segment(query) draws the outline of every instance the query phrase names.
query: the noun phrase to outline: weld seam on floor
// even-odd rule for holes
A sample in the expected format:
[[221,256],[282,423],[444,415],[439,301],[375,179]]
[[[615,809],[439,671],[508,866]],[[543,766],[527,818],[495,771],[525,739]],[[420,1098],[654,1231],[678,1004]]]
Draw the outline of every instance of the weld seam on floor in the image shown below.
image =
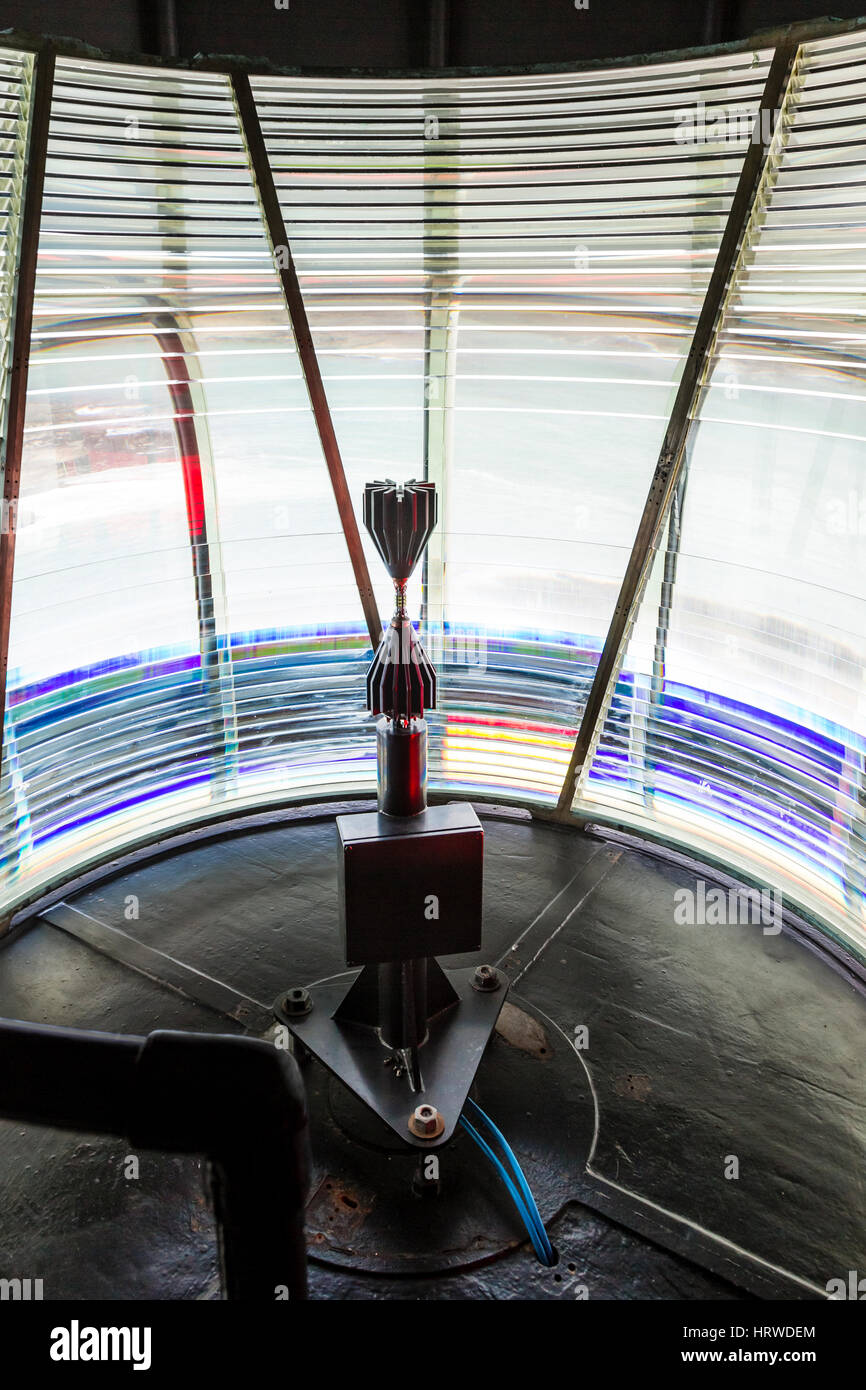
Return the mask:
[[126,933],[101,921],[64,901],[44,910],[39,919],[70,935],[121,965],[256,1033],[265,1032],[273,1023],[273,1011],[261,1002],[208,975],[203,972],[137,940]]

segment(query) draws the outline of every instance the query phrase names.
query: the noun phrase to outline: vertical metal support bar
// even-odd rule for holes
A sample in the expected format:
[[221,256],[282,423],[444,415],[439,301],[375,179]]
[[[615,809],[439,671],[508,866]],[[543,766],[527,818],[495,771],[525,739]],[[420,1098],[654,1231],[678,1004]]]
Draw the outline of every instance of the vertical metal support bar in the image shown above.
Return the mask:
[[[181,310],[193,287],[185,258],[169,292],[154,298],[154,326],[159,330],[157,340],[174,410],[174,426],[182,471],[199,635],[201,690],[210,747],[206,753],[211,801],[221,801],[237,784],[239,739],[226,588],[221,549],[216,472],[207,407],[207,390],[199,357],[193,314]],[[167,169],[155,185],[161,251],[170,259],[177,250],[186,257],[195,246],[195,233],[186,222],[179,224],[172,214],[173,191]],[[163,56],[177,55],[177,32],[174,0],[166,0],[160,7],[160,31],[168,46],[160,49]],[[167,101],[170,109],[183,115],[184,99],[177,92]],[[224,77],[225,95],[230,100],[229,78]],[[243,149],[243,139],[238,131],[238,148]]]
[[557,805],[557,815],[567,818],[578,782],[588,764],[588,756],[601,733],[636,612],[672,496],[678,483],[693,413],[740,250],[777,129],[781,107],[786,97],[799,48],[798,43],[788,40],[777,46],[770,66],[752,134],[682,376],[607,635],[591,687]]
[[689,449],[687,445],[679,479],[668,510],[668,526],[663,569],[659,589],[658,606],[651,681],[644,715],[642,776],[643,780],[643,799],[646,804],[653,799],[655,791],[656,753],[655,721],[657,712],[664,702],[667,662],[667,649],[682,534],[683,515],[688,477],[688,457]]
[[[456,388],[456,353],[460,312],[459,211],[457,193],[459,187],[440,181],[444,169],[459,175],[461,155],[444,155],[439,145],[439,120],[434,90],[424,96],[424,133],[423,278],[426,300],[424,316],[424,478],[435,484],[439,501],[439,523],[430,538],[423,558],[421,624],[432,660],[440,669],[439,715],[432,718],[431,729],[444,729],[450,664],[454,658],[454,644],[445,641],[447,556],[446,549],[450,526],[454,415]],[[459,138],[462,128],[459,112],[448,116],[451,138]],[[437,762],[442,756],[441,740],[434,735],[433,755]],[[430,66],[444,65],[431,49]],[[439,22],[447,32],[447,17],[440,12]],[[431,15],[438,8],[433,0]],[[442,235],[446,223],[449,235]]]
[[26,185],[19,239],[19,252],[6,418],[6,447],[3,462],[3,525],[0,529],[0,763],[3,750],[3,721],[5,714],[17,508],[18,504],[37,259],[55,60],[54,49],[46,45],[36,56],[31,101],[31,115],[25,177]]
[[164,58],[176,58],[179,54],[178,32],[175,0],[156,0],[156,12],[159,55]]
[[196,603],[202,681],[211,736],[220,749],[222,761],[211,781],[211,799],[221,800],[237,775],[238,730],[229,634],[227,629],[224,578],[217,527],[216,491],[203,399],[197,411],[194,392],[201,398],[201,390],[191,376],[186,337],[195,338],[187,323],[182,327],[175,312],[155,312],[152,318],[174,412],[174,426],[181,465]]
[[658,611],[654,652],[651,689],[654,703],[659,703],[664,691],[666,672],[666,654],[677,567],[681,544],[682,524],[687,478],[687,469],[683,468],[669,507],[668,533]]
[[346,482],[344,469],[295,266],[256,108],[247,73],[235,70],[231,75],[235,103],[286,304],[308,393],[331,482],[372,646],[377,647],[382,635],[382,625],[370,578],[355,514]]
[[434,69],[447,67],[449,59],[450,0],[428,0],[428,10],[427,62],[427,66]]
[[429,638],[431,659],[438,665],[453,660],[453,650],[446,652],[445,633],[446,607],[446,544],[450,521],[450,489],[453,448],[453,411],[456,387],[456,347],[460,311],[456,296],[453,276],[438,276],[431,271],[429,307],[426,311],[425,337],[424,478],[435,483],[439,500],[439,523],[429,541],[424,557],[422,611],[422,623]]
[[[0,321],[6,326],[7,338],[0,364],[0,388],[2,403],[0,430],[5,440],[5,425],[8,412],[8,389],[11,366],[11,330],[14,320],[20,247],[20,229],[27,182],[26,158],[31,120],[31,109],[35,60],[29,53],[25,58],[26,67],[23,74],[14,137],[15,155],[9,181],[7,232],[4,243],[0,279],[2,290],[0,301]],[[5,701],[0,713],[0,757],[5,757],[5,780],[0,780],[0,856],[5,862],[6,879],[11,887],[32,847],[31,821],[26,783],[18,750],[15,724],[11,711],[5,710]],[[19,525],[18,511],[3,503],[2,529]]]

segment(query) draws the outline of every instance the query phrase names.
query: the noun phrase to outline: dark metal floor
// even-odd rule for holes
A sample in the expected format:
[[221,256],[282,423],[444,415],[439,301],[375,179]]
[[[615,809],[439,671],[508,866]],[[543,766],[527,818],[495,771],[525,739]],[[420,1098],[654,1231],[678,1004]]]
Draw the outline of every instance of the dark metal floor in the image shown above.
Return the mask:
[[[477,1267],[435,1277],[405,1277],[338,1267],[353,1231],[320,1244],[310,1275],[313,1297],[386,1298],[657,1298],[819,1297],[828,1279],[866,1268],[866,1097],[860,1045],[864,998],[855,981],[790,934],[766,935],[759,926],[684,927],[674,921],[674,891],[695,884],[695,870],[618,843],[523,819],[491,816],[481,809],[486,838],[484,950],[478,958],[502,962],[512,976],[515,1005],[542,1022],[543,1039],[508,1031],[493,1042],[479,1081],[519,1111],[522,1151],[548,1173],[561,1173],[562,1209],[550,1228],[561,1262],[544,1270],[523,1244]],[[0,1277],[43,1278],[45,1298],[211,1298],[217,1293],[214,1231],[197,1162],[142,1153],[135,1179],[122,1144],[2,1123],[0,1127]],[[263,1020],[280,988],[340,973],[333,818],[290,822],[195,844],[123,873],[74,897],[75,908],[261,1002]],[[234,1032],[240,1025],[105,956],[42,920],[0,949],[0,1011],[6,1017],[140,1034],[164,1026]],[[519,1242],[520,1228],[494,1178],[481,1175],[498,1223]],[[560,1120],[548,1097],[557,1075],[567,1076],[569,1112]],[[579,1025],[588,1028],[588,1048],[577,1053],[570,1043]]]

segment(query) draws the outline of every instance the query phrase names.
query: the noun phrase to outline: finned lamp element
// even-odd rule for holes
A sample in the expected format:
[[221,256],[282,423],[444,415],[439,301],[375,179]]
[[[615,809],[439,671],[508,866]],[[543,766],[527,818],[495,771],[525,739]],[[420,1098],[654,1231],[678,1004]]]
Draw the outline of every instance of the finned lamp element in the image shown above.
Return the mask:
[[374,715],[384,715],[400,724],[423,718],[425,710],[436,707],[436,672],[414,628],[406,608],[406,585],[438,519],[435,484],[412,480],[400,485],[389,479],[366,484],[363,505],[364,522],[394,582],[396,598],[395,612],[374,657],[366,678],[368,707]]

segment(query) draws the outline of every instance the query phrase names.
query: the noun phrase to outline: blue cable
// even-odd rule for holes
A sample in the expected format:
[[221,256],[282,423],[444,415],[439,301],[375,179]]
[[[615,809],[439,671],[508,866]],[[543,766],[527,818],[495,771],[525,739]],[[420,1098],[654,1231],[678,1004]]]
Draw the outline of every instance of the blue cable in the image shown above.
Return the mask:
[[467,1101],[479,1118],[485,1123],[500,1145],[522,1194],[528,1211],[533,1220],[540,1239],[548,1255],[544,1263],[553,1264],[553,1251],[534,1198],[528,1183],[517,1159],[504,1136],[487,1114],[468,1096]]
[[465,1116],[461,1115],[460,1123],[497,1169],[516,1206],[529,1235],[538,1259],[546,1265],[550,1262],[544,1247],[540,1242],[535,1224],[506,1168],[480,1134]]
[[460,1122],[469,1133],[498,1171],[518,1210],[532,1242],[536,1255],[542,1264],[549,1265],[553,1263],[553,1252],[530,1193],[531,1207],[527,1207],[504,1165],[480,1134],[465,1117],[461,1116]]

